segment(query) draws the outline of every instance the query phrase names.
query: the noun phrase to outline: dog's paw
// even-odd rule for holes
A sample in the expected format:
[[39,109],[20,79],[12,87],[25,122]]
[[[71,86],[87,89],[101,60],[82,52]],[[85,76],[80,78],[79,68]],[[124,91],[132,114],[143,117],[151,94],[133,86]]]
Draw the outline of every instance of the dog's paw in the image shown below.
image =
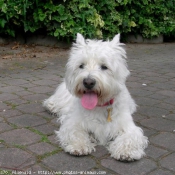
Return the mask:
[[138,160],[145,156],[145,154],[143,150],[141,149],[135,150],[137,149],[133,150],[135,149],[131,150],[126,151],[128,150],[118,151],[110,151],[111,155],[111,157],[115,158],[117,160],[125,162],[129,162],[133,161]]
[[137,160],[133,158],[128,155],[129,156],[124,155],[120,155],[120,158],[116,159],[123,162],[131,162]]
[[116,155],[112,155],[112,157],[113,157],[117,160],[124,162],[130,162],[138,160],[142,158],[145,154],[143,151],[142,153],[138,153],[135,155],[132,154],[134,153],[129,154],[131,153]]
[[91,154],[91,152],[95,151],[95,148],[93,144],[88,144],[90,145],[82,145],[84,146],[80,145],[69,145],[63,148],[65,151],[66,152],[70,153],[71,155],[80,156]]
[[57,113],[56,108],[56,107],[53,101],[49,99],[45,99],[47,100],[44,100],[42,104],[44,108],[45,108],[48,113],[56,115],[55,114]]
[[108,145],[108,149],[112,157],[120,161],[133,161],[138,160],[145,156],[145,154],[144,150],[147,146],[147,138],[145,137],[143,137],[143,139],[139,141],[135,142],[137,141],[129,140],[127,143],[127,140],[123,141],[116,139],[116,140]]
[[54,116],[58,116],[58,114],[56,113],[51,112],[50,110],[45,108],[45,111],[50,115]]
[[74,152],[70,152],[71,155],[78,156],[82,156],[90,154],[92,152],[89,152],[89,153],[83,150],[78,150],[80,151],[75,150]]

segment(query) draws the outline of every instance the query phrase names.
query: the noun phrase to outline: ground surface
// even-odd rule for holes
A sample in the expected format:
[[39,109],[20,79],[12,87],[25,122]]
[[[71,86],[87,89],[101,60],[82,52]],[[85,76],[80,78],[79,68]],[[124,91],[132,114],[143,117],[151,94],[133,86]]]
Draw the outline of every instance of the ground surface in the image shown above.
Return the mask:
[[42,108],[41,102],[52,94],[64,75],[65,66],[68,56],[68,50],[48,47],[19,45],[16,43],[0,46],[0,174],[13,174],[17,173],[26,174],[51,174],[54,170],[58,173],[71,174],[91,174],[124,175],[171,175],[175,174],[175,81],[175,44],[139,45],[127,45],[126,48],[129,58],[128,63],[131,74],[127,82],[127,86],[138,105],[138,110],[133,116],[137,125],[141,126],[146,134],[149,138],[150,144],[146,151],[147,156],[139,161],[128,163],[119,162],[110,157],[108,153],[104,147],[98,146],[96,152],[88,156],[80,157],[71,156],[63,152],[59,145],[55,140],[54,130],[58,130],[59,125],[56,121],[56,116],[50,115]]

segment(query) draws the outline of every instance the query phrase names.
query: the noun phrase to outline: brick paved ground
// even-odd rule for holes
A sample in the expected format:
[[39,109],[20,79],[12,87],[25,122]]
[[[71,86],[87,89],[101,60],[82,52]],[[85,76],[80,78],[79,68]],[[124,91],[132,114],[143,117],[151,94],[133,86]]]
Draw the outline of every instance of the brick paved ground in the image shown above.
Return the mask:
[[[18,54],[19,47],[10,52],[7,50],[8,46],[1,46],[0,75],[0,174],[14,174],[29,171],[28,174],[39,174],[43,173],[48,174],[52,171],[58,171],[62,172],[69,171],[88,171],[87,174],[99,173],[103,174],[112,175],[171,175],[175,174],[175,44],[159,44],[157,45],[127,45],[126,47],[128,54],[128,64],[131,71],[131,75],[127,82],[127,86],[138,105],[138,110],[134,115],[134,119],[137,125],[141,126],[146,134],[149,138],[150,144],[146,151],[147,156],[139,161],[128,163],[119,162],[110,157],[108,153],[104,147],[98,146],[96,152],[88,156],[80,157],[71,156],[63,152],[59,145],[55,140],[54,130],[58,130],[59,125],[56,121],[56,117],[48,114],[41,106],[42,100],[49,97],[53,92],[64,75],[64,67],[68,56],[66,50],[53,49],[44,47],[37,47],[41,52],[33,52],[29,48],[28,55]],[[16,55],[17,59],[13,59]],[[1,60],[3,58],[8,60]]]

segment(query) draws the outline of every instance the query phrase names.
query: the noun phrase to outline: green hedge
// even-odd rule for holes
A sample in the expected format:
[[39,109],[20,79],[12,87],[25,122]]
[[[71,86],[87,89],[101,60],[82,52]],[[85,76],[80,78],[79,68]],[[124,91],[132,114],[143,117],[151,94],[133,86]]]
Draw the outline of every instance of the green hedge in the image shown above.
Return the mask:
[[121,33],[125,35],[129,33],[136,34],[140,34],[147,39],[161,34],[169,36],[174,35],[175,31],[175,0],[104,0],[41,0],[0,0],[0,34],[14,36],[20,31],[26,32],[36,32],[42,29],[44,31],[49,35],[59,38],[74,38],[77,32],[81,33],[87,37],[109,38],[117,33]]

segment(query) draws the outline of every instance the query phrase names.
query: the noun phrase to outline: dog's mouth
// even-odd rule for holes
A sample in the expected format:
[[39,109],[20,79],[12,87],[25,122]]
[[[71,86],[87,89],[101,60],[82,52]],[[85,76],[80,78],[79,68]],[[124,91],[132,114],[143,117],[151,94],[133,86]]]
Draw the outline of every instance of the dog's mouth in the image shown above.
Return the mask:
[[96,93],[93,91],[84,91],[84,93],[82,95],[81,99],[81,103],[83,107],[89,110],[91,110],[95,108],[98,102],[98,97],[97,93]]

